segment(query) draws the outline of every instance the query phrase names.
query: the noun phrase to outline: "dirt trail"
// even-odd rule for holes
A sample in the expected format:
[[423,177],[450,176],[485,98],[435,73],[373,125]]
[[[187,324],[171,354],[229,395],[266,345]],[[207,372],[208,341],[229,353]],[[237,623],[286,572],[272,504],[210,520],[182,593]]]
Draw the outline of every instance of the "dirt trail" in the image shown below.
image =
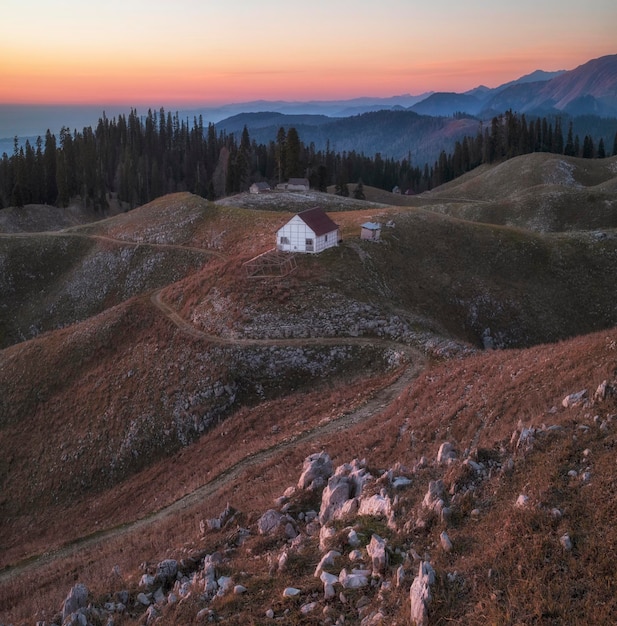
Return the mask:
[[78,539],[58,549],[30,558],[24,562],[6,568],[0,572],[0,584],[5,582],[56,560],[72,556],[82,550],[141,529],[172,516],[178,512],[199,504],[206,498],[215,494],[220,489],[239,477],[242,472],[266,462],[283,453],[290,448],[317,438],[346,430],[380,413],[392,403],[411,383],[424,367],[424,358],[420,353],[416,353],[416,361],[410,361],[408,366],[394,383],[380,391],[364,405],[356,410],[310,429],[248,456],[229,467],[205,484],[171,504],[160,509],[143,518]]
[[189,245],[128,240],[115,238],[106,235],[102,235],[91,233],[84,233],[69,231],[45,231],[41,232],[0,233],[0,238],[5,239],[14,239],[12,238],[24,239],[32,237],[52,237],[56,238],[67,237],[74,237],[90,239],[112,243],[118,245],[137,247],[147,247],[159,249],[172,249],[193,252],[211,256],[216,256],[220,258],[227,258],[223,254],[217,251]]
[[[269,461],[294,446],[326,435],[345,430],[378,414],[396,399],[408,386],[424,367],[425,359],[420,352],[404,344],[376,338],[339,337],[280,339],[225,338],[208,334],[194,327],[162,299],[161,288],[151,293],[150,301],[172,323],[184,333],[195,338],[221,344],[242,345],[379,345],[385,348],[392,347],[404,352],[409,360],[408,365],[394,383],[376,393],[366,404],[354,411],[316,426],[248,456],[224,470],[210,481],[176,501],[140,519],[77,539],[55,550],[32,557],[18,564],[7,567],[0,572],[0,583],[8,581],[51,562],[73,555],[82,550],[143,528],[200,503],[248,469]],[[102,236],[81,235],[131,245],[151,245],[187,249],[185,246],[168,244],[140,244],[113,239]],[[48,236],[63,236],[62,233],[42,233]],[[215,252],[194,248],[207,254],[220,254]],[[10,237],[32,236],[32,234],[17,234]]]

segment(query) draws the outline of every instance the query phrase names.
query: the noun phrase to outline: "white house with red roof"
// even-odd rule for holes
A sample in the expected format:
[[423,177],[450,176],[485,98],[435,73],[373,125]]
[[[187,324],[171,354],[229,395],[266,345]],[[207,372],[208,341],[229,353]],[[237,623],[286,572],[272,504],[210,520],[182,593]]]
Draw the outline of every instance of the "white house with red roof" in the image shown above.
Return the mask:
[[318,253],[328,248],[337,246],[339,241],[339,227],[321,208],[317,207],[299,212],[277,231],[277,247],[279,251],[310,253]]

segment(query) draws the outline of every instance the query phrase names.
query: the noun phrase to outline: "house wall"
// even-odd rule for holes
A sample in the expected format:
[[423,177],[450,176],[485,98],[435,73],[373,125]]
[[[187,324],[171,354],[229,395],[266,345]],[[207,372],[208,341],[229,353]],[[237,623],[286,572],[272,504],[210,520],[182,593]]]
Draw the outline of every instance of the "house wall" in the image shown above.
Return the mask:
[[[314,233],[301,218],[295,216],[285,225],[277,231],[277,248],[282,251],[299,252],[318,253],[328,248],[338,244],[338,230],[326,234],[318,237]],[[313,239],[312,249],[307,248],[306,239]],[[286,238],[287,242],[282,242],[282,238]]]
[[361,233],[361,239],[368,240],[380,240],[380,230],[374,229],[362,228]]

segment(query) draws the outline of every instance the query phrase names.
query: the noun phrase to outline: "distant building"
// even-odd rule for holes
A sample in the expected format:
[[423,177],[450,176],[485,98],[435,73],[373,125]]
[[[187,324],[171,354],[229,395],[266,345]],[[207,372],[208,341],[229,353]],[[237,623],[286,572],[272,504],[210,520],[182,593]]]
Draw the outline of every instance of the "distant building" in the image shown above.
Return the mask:
[[361,239],[367,240],[376,241],[380,240],[381,228],[381,223],[367,222],[361,225]]
[[257,194],[266,192],[271,191],[270,185],[266,182],[255,182],[249,187],[249,192],[253,194]]
[[304,178],[290,178],[286,184],[286,191],[297,191],[304,192],[310,190],[310,185],[308,179]]
[[319,253],[328,248],[337,246],[339,241],[339,227],[321,208],[317,207],[300,212],[293,217],[282,227],[277,232],[277,250],[288,252]]

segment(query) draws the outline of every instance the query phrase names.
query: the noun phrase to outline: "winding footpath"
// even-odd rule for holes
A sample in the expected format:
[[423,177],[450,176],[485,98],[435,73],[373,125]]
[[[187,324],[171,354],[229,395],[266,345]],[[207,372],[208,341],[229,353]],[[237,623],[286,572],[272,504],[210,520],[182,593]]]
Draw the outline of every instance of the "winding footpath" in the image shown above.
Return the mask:
[[[161,313],[183,333],[194,338],[220,344],[241,345],[379,345],[385,348],[393,348],[405,353],[408,360],[407,366],[398,378],[390,385],[380,390],[361,407],[256,452],[235,463],[189,494],[143,518],[79,538],[55,550],[31,557],[17,564],[5,567],[0,573],[0,583],[6,582],[51,562],[71,556],[85,549],[144,528],[200,503],[249,469],[269,461],[293,447],[320,437],[346,430],[371,418],[383,411],[405,390],[424,368],[425,358],[420,352],[407,345],[383,339],[351,337],[341,337],[274,339],[227,338],[208,334],[196,328],[162,299],[162,288],[151,292],[150,301]],[[146,244],[119,240],[97,235],[81,234],[77,235],[129,245],[145,245],[176,248],[187,250],[186,246],[170,244]],[[187,249],[222,256],[217,252],[188,247]],[[61,232],[50,236],[62,236]]]

